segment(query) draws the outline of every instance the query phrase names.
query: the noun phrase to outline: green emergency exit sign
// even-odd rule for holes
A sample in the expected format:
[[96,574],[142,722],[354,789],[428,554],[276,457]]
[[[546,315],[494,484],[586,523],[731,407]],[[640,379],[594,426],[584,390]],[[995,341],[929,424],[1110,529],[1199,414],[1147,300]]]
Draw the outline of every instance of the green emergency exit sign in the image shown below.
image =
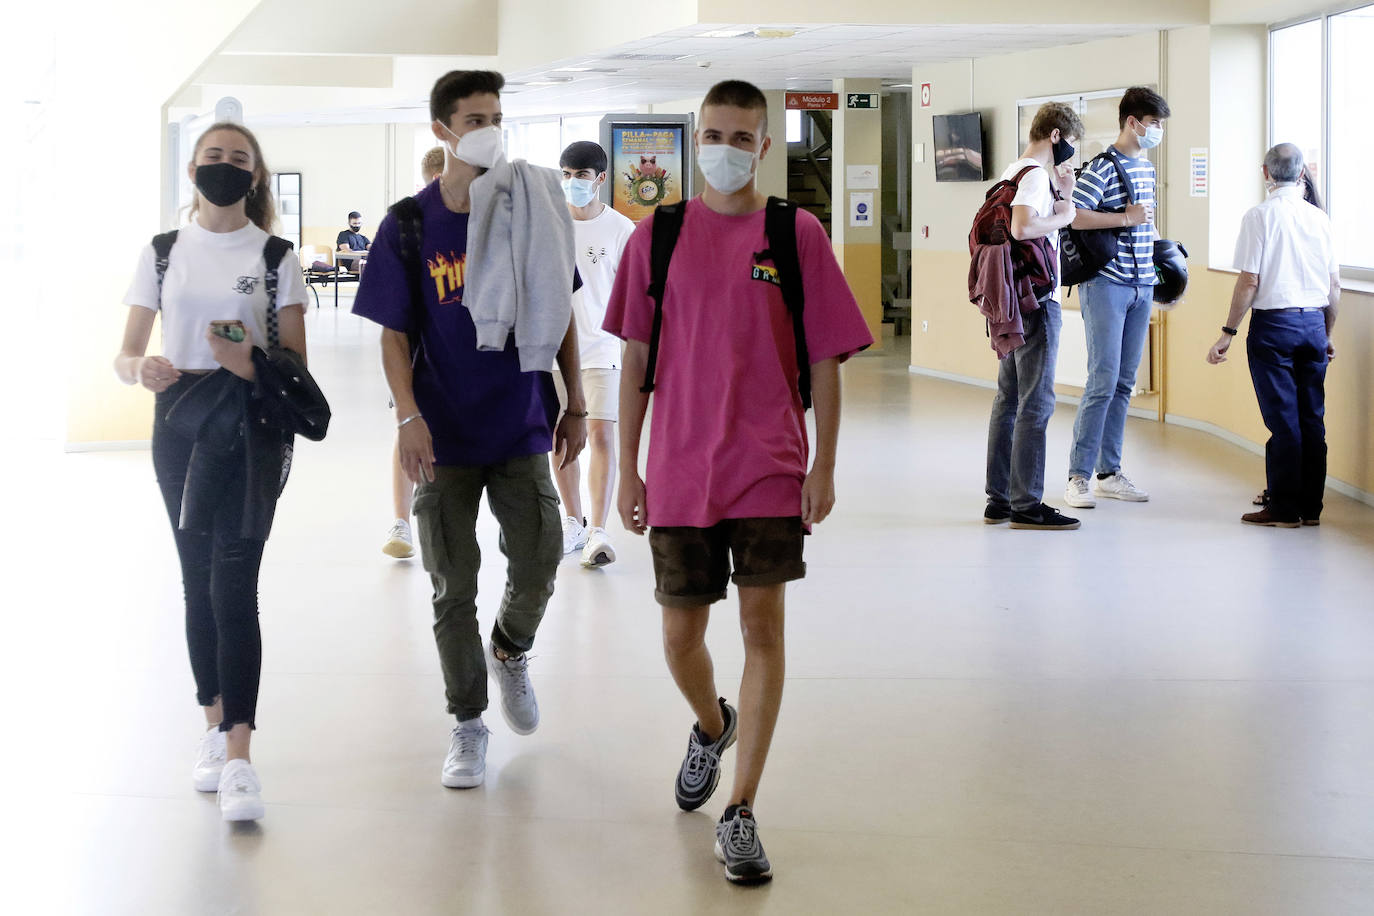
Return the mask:
[[876,93],[848,93],[846,96],[846,107],[849,109],[879,109],[879,103],[880,95]]

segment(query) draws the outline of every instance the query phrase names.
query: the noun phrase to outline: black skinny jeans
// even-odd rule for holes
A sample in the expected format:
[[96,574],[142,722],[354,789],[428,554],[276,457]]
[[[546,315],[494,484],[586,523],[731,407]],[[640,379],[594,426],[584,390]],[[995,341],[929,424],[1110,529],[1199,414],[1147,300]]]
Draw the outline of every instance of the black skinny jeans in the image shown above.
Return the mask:
[[227,464],[215,485],[221,498],[211,532],[179,530],[184,483],[194,442],[170,428],[164,418],[177,399],[201,377],[188,375],[157,396],[152,441],[153,465],[173,530],[180,561],[185,598],[185,621],[190,660],[200,706],[212,706],[218,697],[223,705],[221,732],[241,723],[254,727],[261,668],[261,639],[258,616],[258,578],[265,541],[240,537],[246,481],[242,453]]

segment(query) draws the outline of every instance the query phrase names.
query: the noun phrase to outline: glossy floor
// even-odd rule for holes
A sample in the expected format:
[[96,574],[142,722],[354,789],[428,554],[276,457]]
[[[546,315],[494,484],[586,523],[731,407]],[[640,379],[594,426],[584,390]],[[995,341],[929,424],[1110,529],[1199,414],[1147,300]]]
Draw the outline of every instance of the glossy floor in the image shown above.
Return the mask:
[[[789,682],[757,814],[777,880],[752,891],[727,885],[710,851],[723,796],[693,815],[676,811],[671,786],[691,719],[663,667],[646,543],[619,532],[619,563],[591,572],[566,559],[531,663],[544,721],[533,737],[517,738],[494,713],[486,786],[454,792],[438,784],[448,731],[422,568],[384,558],[391,432],[373,327],[329,308],[309,314],[312,363],[336,410],[328,441],[302,445],[268,550],[261,585],[265,662],[255,757],[268,806],[260,825],[230,828],[188,779],[199,727],[179,618],[179,578],[146,453],[50,454],[14,497],[50,549],[24,553],[5,643],[12,878],[0,885],[6,912],[183,913],[1354,913],[1374,910],[1374,511],[1332,493],[1320,529],[1248,529],[1237,522],[1263,477],[1260,459],[1204,434],[1131,419],[1127,471],[1153,498],[1083,510],[1080,532],[1019,532],[980,524],[987,390],[909,376],[901,356],[861,357],[848,366],[836,513],[807,544],[808,578],[789,589]],[[723,694],[734,698],[742,659],[733,597],[716,612],[709,634]],[[480,616],[488,627],[503,580],[494,524],[483,514]],[[1049,495],[1057,505],[1074,410],[1061,406],[1051,425]]]

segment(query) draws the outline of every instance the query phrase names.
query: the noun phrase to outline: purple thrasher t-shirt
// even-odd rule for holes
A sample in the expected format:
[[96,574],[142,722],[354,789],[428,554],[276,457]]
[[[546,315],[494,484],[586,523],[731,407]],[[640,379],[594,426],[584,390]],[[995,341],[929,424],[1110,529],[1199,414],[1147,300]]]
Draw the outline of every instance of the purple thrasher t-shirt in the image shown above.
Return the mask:
[[432,436],[437,465],[483,466],[550,450],[559,403],[550,372],[521,372],[513,334],[503,352],[477,350],[476,331],[468,309],[462,305],[466,259],[468,215],[452,213],[444,204],[436,182],[416,194],[423,213],[422,266],[421,285],[425,301],[423,322],[412,307],[400,247],[397,219],[390,213],[381,221],[355,300],[353,312],[400,333],[418,329],[422,344],[413,375],[414,396]]

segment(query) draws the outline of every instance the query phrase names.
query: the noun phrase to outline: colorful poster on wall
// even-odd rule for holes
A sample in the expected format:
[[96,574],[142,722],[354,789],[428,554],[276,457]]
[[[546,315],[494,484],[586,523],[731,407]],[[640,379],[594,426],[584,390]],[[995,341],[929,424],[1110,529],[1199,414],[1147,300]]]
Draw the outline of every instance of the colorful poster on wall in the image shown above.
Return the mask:
[[662,204],[671,204],[682,200],[686,184],[684,146],[688,136],[688,129],[682,123],[615,123],[611,127],[612,207],[637,223]]

